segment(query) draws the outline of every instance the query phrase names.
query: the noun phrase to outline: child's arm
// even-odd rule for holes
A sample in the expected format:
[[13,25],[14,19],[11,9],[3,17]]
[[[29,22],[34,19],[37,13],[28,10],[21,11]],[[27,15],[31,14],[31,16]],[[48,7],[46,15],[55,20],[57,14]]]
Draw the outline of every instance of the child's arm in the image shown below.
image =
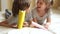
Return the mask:
[[7,20],[6,20],[2,22],[0,22],[0,26],[8,27],[13,28],[17,28],[13,26],[17,25],[15,24],[9,24]]
[[47,22],[48,23],[44,24],[45,28],[47,28],[48,30],[48,28],[51,23],[51,18],[49,17],[47,18]]
[[7,21],[6,20],[2,22],[0,22],[0,26],[3,26],[8,27],[9,26]]
[[31,22],[33,23],[29,26],[32,27],[42,29],[46,30],[47,29],[43,26],[38,24],[39,23]]
[[37,23],[37,19],[35,18],[33,18],[33,21]]

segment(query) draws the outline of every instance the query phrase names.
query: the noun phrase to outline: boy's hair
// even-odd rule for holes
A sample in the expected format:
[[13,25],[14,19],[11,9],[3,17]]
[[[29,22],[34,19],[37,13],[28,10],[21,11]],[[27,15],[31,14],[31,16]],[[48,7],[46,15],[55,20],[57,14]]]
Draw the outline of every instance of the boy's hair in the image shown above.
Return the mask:
[[19,0],[19,9],[22,10],[26,10],[24,9],[29,8],[30,5],[30,1],[28,0]]
[[30,1],[28,0],[14,0],[12,10],[13,16],[16,16],[19,12],[19,10],[26,10],[24,9],[29,8],[30,4]]

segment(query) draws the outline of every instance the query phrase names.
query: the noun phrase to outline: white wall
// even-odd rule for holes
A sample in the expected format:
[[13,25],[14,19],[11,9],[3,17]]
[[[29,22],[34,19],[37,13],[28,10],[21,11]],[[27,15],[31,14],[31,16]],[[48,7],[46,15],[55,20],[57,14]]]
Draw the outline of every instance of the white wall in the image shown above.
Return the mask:
[[13,0],[1,0],[1,10],[4,11],[5,11],[5,9],[11,10],[12,8]]
[[7,0],[1,0],[1,6],[3,8],[1,8],[3,12],[6,8],[7,10]]

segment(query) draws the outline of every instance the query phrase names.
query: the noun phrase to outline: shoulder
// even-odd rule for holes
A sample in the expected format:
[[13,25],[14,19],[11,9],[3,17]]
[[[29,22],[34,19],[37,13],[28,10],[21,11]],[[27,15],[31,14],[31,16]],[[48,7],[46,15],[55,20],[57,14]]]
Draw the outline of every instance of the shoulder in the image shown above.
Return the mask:
[[51,14],[51,10],[49,9],[47,13],[48,15]]
[[49,9],[46,15],[47,17],[51,17],[51,10]]

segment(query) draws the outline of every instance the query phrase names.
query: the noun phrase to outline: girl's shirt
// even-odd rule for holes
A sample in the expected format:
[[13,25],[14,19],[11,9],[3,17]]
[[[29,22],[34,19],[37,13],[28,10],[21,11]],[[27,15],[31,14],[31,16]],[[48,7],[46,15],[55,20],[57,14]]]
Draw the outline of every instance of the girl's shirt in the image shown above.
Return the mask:
[[50,10],[42,17],[39,16],[35,7],[34,9],[32,9],[31,13],[32,11],[32,18],[36,18],[39,25],[40,23],[40,25],[44,24],[45,19],[48,17],[50,17]]

